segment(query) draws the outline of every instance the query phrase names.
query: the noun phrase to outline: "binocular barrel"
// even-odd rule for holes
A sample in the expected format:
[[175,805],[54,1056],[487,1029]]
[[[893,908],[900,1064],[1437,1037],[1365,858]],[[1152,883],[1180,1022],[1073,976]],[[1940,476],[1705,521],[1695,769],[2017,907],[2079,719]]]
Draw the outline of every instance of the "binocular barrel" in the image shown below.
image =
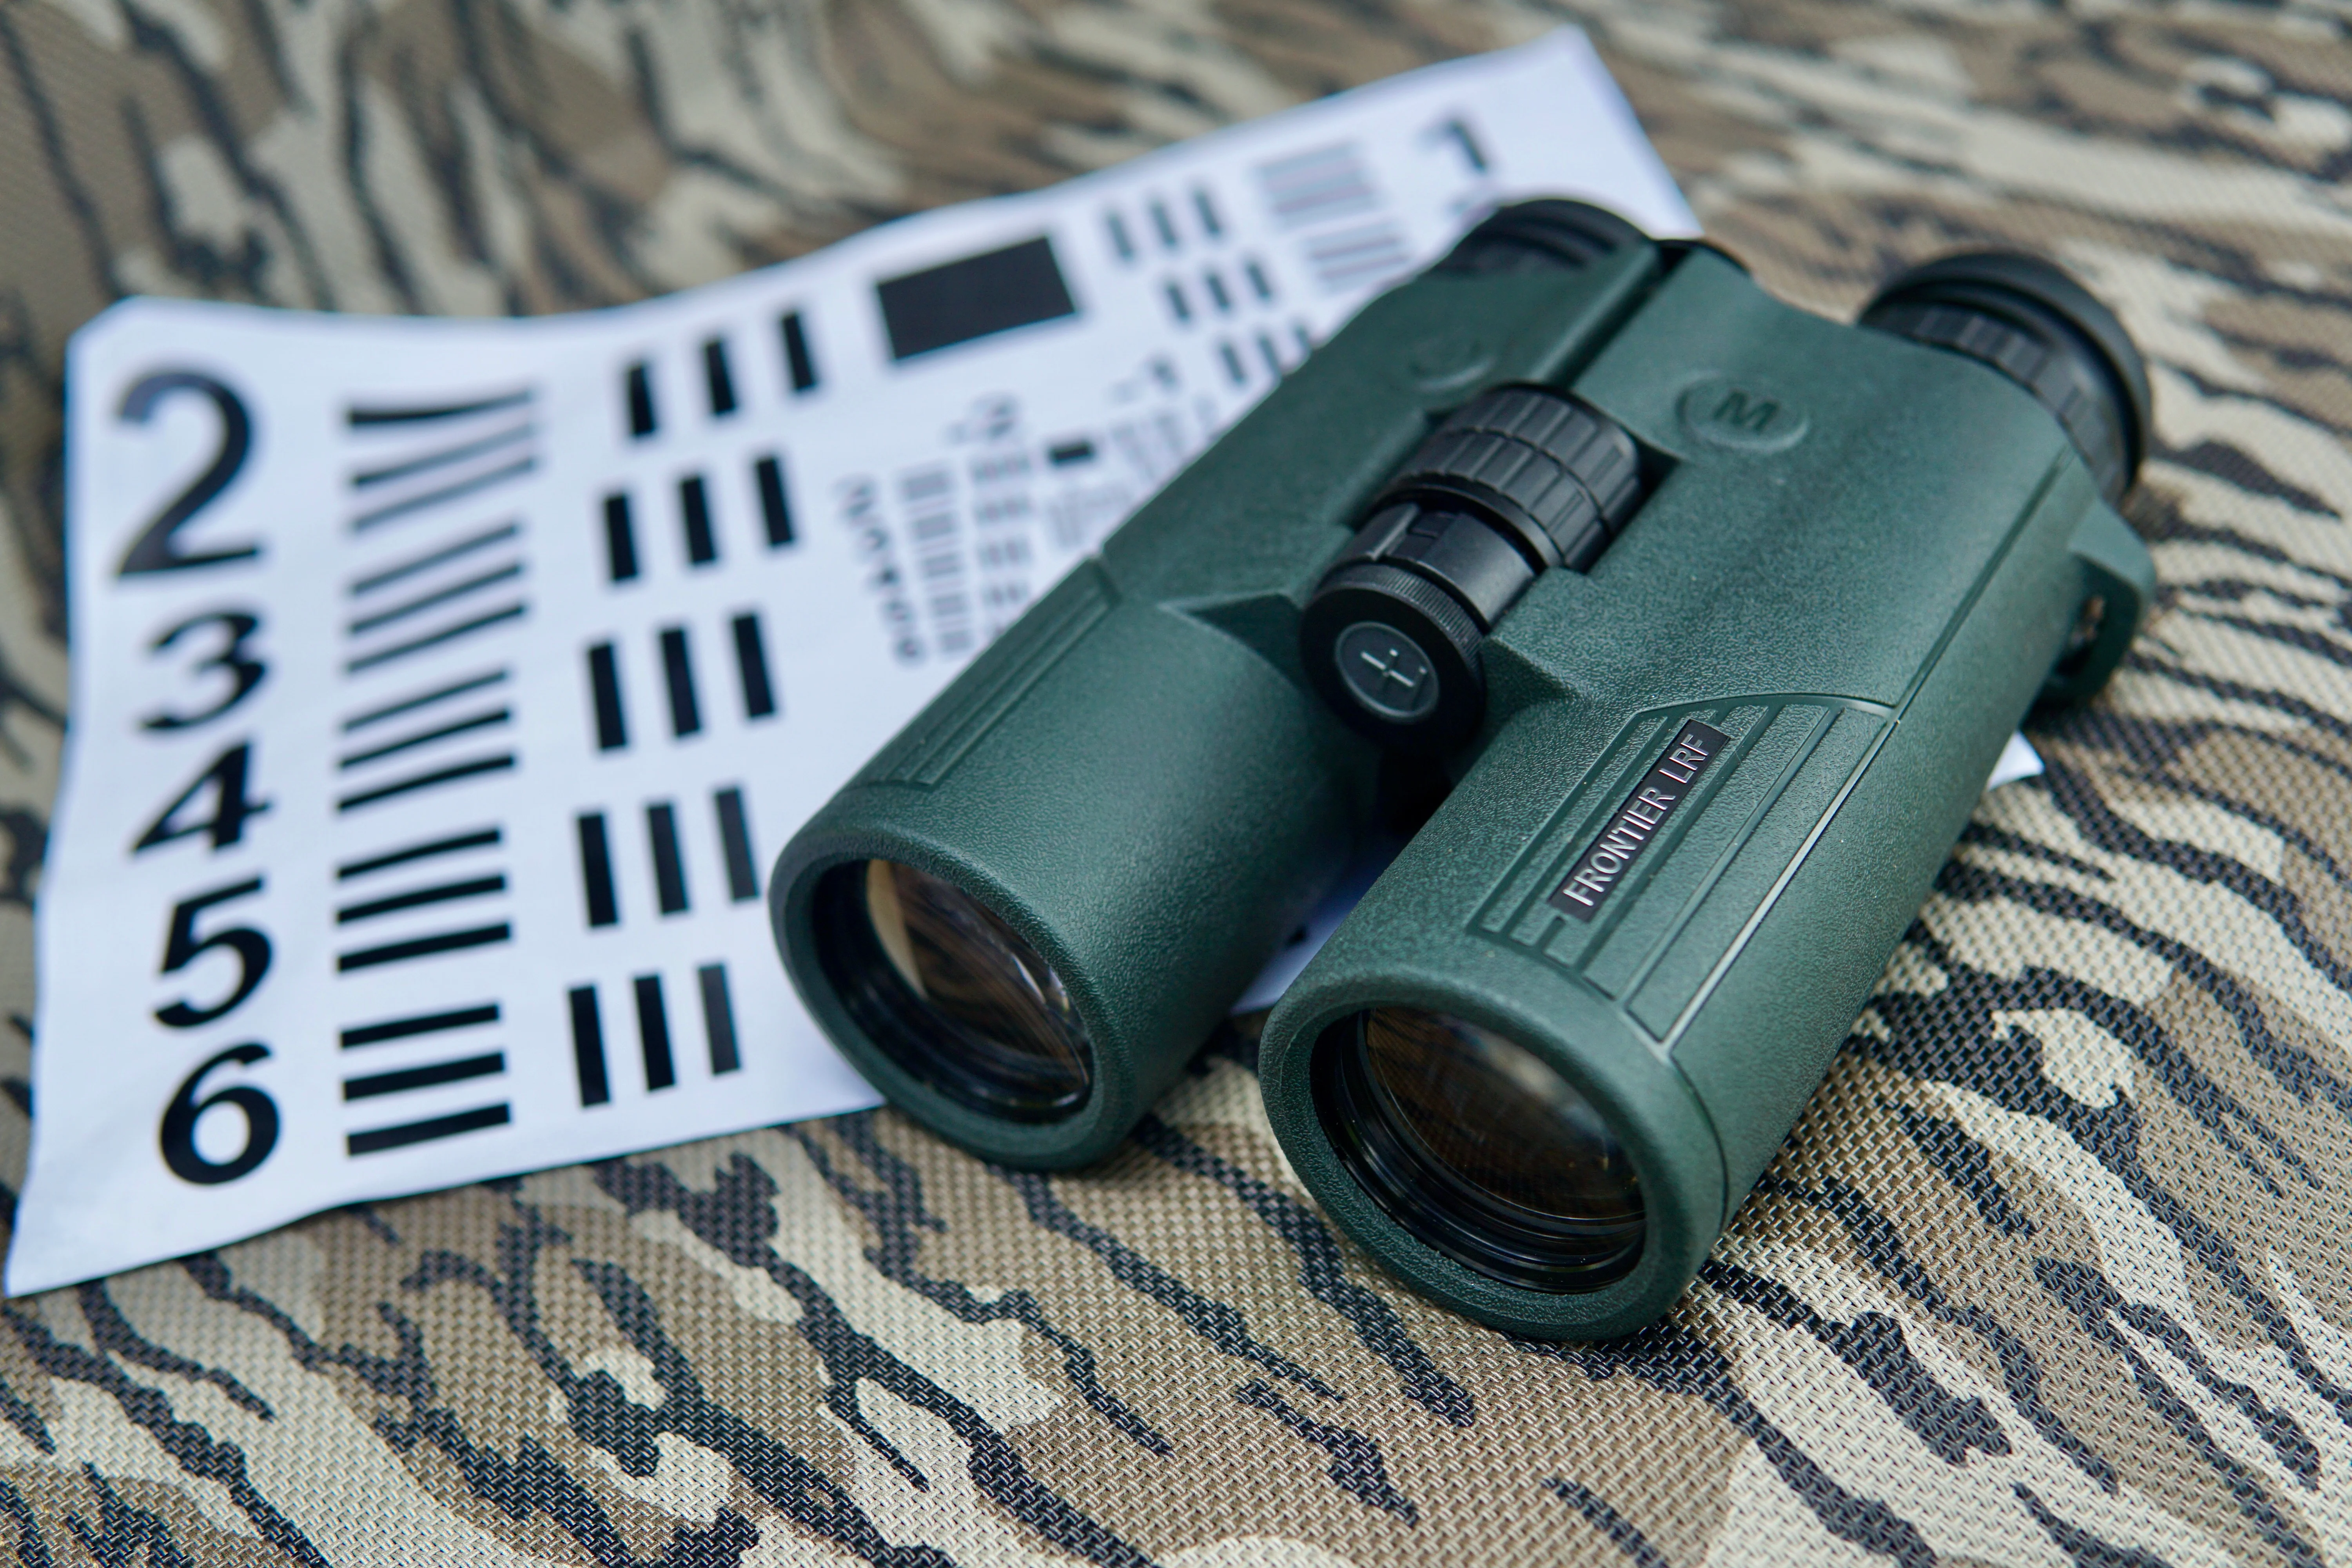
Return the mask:
[[1260,1044],[1266,1111],[1294,1169],[1339,1224],[1414,1288],[1490,1324],[1538,1336],[1594,1338],[1641,1327],[1672,1304],[1796,1120],[1958,833],[2007,735],[2036,700],[2086,696],[2119,661],[2153,588],[2147,552],[2112,508],[2135,473],[2148,429],[2146,372],[2115,319],[2054,268],[2017,255],[1961,257],[1906,273],[1849,327],[1780,304],[1706,247],[1654,245],[1595,209],[1537,202],[1496,214],[1443,264],[1375,302],[981,658],[785,848],[771,889],[780,947],[803,997],[854,1062],[904,1110],[973,1150],[1020,1165],[1082,1163],[1120,1139],[1360,842],[1379,814],[1385,756],[1442,765],[1453,789],[1274,1010]]

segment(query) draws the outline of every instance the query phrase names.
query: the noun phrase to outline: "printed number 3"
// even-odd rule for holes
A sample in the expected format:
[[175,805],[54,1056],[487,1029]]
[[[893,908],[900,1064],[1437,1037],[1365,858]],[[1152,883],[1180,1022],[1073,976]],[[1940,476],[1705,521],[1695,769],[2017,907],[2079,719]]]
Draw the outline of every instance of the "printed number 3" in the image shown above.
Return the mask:
[[218,648],[192,668],[197,671],[218,670],[229,679],[229,688],[212,707],[190,715],[162,710],[142,720],[142,727],[154,731],[191,728],[222,716],[240,702],[263,680],[268,669],[263,662],[247,655],[247,641],[259,629],[260,622],[257,616],[242,611],[222,610],[204,613],[186,619],[166,631],[151,645],[151,651],[159,654],[172,647],[184,635],[202,626],[217,625],[224,634]]
[[[250,1084],[236,1084],[197,1099],[203,1081],[218,1068],[231,1062],[248,1067],[269,1057],[269,1048],[255,1041],[224,1049],[205,1060],[182,1083],[164,1112],[159,1131],[159,1149],[167,1166],[179,1178],[194,1184],[211,1185],[236,1180],[258,1167],[273,1150],[280,1130],[277,1104],[265,1091]],[[245,1142],[234,1156],[219,1163],[209,1159],[194,1144],[198,1121],[207,1110],[225,1106],[234,1107],[245,1118]]]
[[146,525],[126,552],[118,569],[118,576],[183,570],[257,556],[259,545],[251,543],[184,553],[175,543],[174,533],[227,489],[250,454],[253,425],[244,403],[233,390],[210,376],[193,371],[164,371],[145,376],[129,390],[120,408],[120,417],[130,423],[146,425],[162,401],[183,393],[198,393],[212,403],[220,423],[218,442],[211,464]]
[[236,1008],[257,987],[268,970],[273,952],[264,932],[248,927],[227,927],[199,936],[196,928],[196,916],[207,907],[262,891],[263,881],[257,878],[183,900],[173,911],[160,972],[164,974],[178,973],[202,953],[215,948],[225,948],[235,953],[239,964],[239,981],[224,1000],[209,1007],[198,1007],[184,998],[156,1009],[154,1016],[170,1028],[191,1028],[218,1018]]

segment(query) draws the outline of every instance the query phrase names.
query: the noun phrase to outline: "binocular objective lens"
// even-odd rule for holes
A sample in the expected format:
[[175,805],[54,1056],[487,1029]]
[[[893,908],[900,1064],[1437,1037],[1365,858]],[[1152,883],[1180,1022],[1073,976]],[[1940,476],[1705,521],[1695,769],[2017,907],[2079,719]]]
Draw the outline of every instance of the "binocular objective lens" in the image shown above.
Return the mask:
[[1596,1108],[1534,1055],[1494,1031],[1454,1016],[1384,1005],[1334,1024],[1318,1045],[1315,1094],[1327,1135],[1353,1176],[1393,1219],[1428,1245],[1491,1277],[1525,1288],[1559,1293],[1595,1289],[1624,1277],[1639,1259],[1645,1227],[1644,1205],[1631,1159]]
[[950,882],[903,864],[877,859],[843,865],[827,873],[818,889],[817,926],[824,968],[842,1003],[868,1037],[908,1071],[946,1096],[986,1115],[1019,1121],[1047,1121],[1068,1115],[1084,1104],[1091,1086],[1092,1058],[1086,1032],[1055,969],[996,914]]

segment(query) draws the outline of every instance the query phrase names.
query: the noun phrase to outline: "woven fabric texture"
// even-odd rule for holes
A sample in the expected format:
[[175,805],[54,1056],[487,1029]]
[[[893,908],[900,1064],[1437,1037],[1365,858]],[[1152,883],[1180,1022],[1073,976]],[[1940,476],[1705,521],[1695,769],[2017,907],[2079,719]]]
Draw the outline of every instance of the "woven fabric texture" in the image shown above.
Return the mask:
[[2035,732],[2050,773],[1988,797],[1804,1121],[1680,1308],[1655,1331],[1603,1346],[1514,1342],[1412,1298],[1330,1230],[1286,1169],[1261,1116],[1245,1033],[1220,1041],[1106,1167],[1045,1178],[982,1165],[883,1111],[331,1215],[221,1252],[0,1307],[0,1559],[37,1563],[1131,1564],[1748,1563],[2352,1564],[2352,15],[2339,4],[1591,3],[1210,0],[0,0],[0,1167],[23,1162],[32,918],[66,691],[58,455],[63,341],[108,300],[138,290],[373,311],[552,311],[637,298],[798,252],[902,210],[1047,182],[1202,129],[1573,18],[1588,26],[1714,236],[1794,301],[1843,314],[1899,265],[1964,244],[2026,245],[2063,259],[2116,306],[2155,364],[2156,440],[2130,518],[2156,547],[2162,600],[2126,668],[2097,706]]

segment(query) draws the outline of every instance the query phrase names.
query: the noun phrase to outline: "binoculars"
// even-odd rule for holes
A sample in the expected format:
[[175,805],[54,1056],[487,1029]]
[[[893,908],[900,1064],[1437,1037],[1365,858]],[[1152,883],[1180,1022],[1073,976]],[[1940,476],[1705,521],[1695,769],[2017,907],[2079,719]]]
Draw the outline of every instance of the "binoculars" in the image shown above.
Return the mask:
[[2148,552],[2113,508],[2136,476],[2150,426],[2146,367],[2116,319],[2055,266],[2016,253],[1953,256],[1900,275],[1848,326],[1780,303],[1705,242],[1655,242],[1601,209],[1554,199],[1499,209],[1433,268],[1374,300],[986,650],[790,841],[771,881],[777,944],[802,998],[853,1063],[899,1109],[978,1154],[1018,1167],[1071,1167],[1104,1155],[1130,1130],[1371,834],[1439,800],[1265,1021],[1259,1068],[1268,1117],[1292,1167],[1336,1222],[1410,1287],[1490,1325],[1531,1337],[1597,1339],[1644,1326],[1673,1304],[1797,1120],[1960,831],[2006,739],[2033,705],[2093,693],[2122,658],[2154,590]]

